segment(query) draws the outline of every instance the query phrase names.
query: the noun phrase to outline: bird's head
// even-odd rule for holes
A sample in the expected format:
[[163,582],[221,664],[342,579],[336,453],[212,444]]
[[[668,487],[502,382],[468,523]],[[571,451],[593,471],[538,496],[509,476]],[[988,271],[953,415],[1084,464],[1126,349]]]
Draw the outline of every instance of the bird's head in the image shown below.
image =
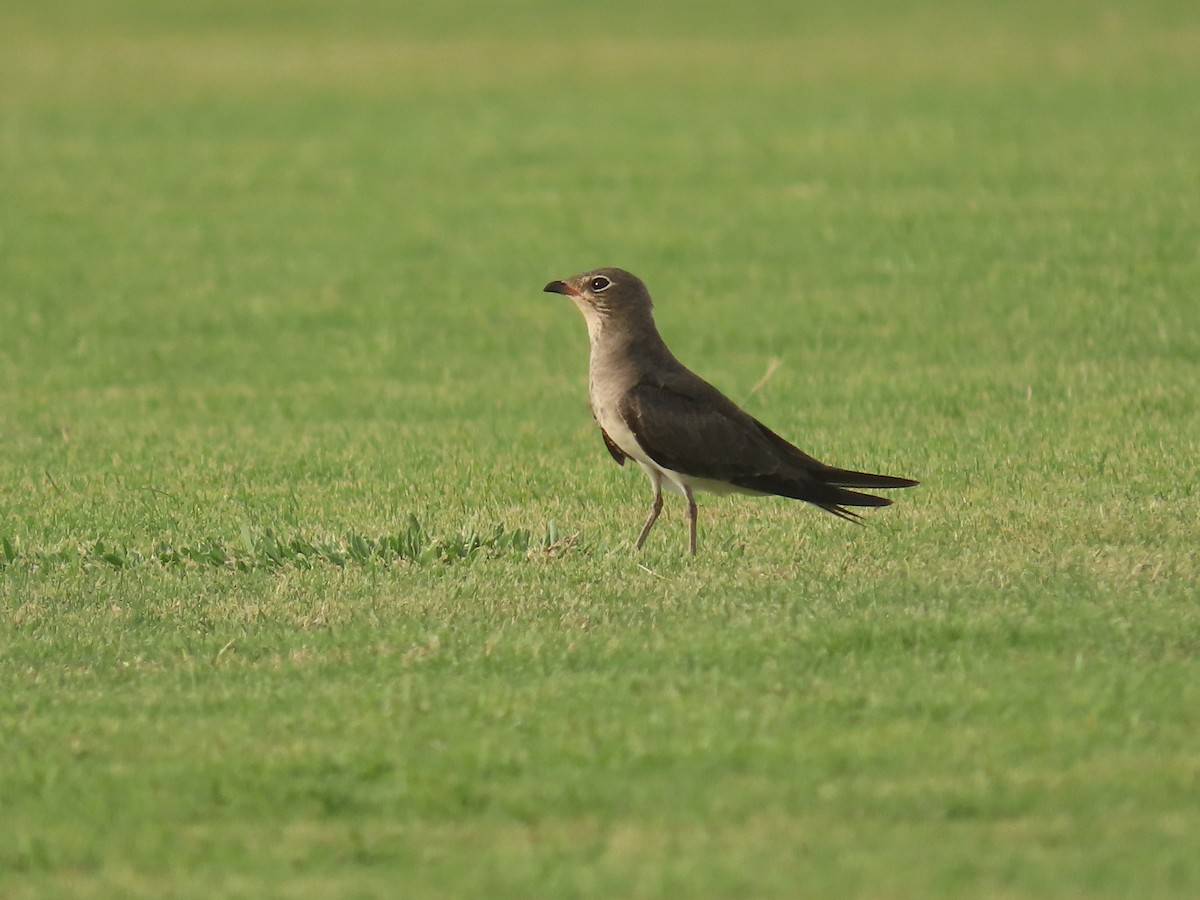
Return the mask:
[[602,332],[614,326],[632,326],[645,321],[651,321],[652,302],[646,286],[639,278],[620,268],[602,268],[578,274],[563,280],[552,281],[543,288],[545,292],[562,294],[571,299],[585,318],[590,336],[594,342]]

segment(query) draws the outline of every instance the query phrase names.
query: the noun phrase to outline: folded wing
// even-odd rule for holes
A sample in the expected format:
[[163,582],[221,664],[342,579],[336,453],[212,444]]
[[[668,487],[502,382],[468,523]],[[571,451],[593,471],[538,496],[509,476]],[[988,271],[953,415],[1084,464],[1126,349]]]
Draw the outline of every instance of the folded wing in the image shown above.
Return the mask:
[[618,410],[648,455],[659,465],[692,477],[721,481],[746,490],[790,497],[810,502],[840,517],[853,520],[859,516],[845,507],[876,507],[889,505],[892,500],[845,489],[851,487],[888,488],[916,485],[912,480],[830,467],[809,456],[753,418],[708,383],[687,372],[690,377],[676,381],[642,381],[627,394]]

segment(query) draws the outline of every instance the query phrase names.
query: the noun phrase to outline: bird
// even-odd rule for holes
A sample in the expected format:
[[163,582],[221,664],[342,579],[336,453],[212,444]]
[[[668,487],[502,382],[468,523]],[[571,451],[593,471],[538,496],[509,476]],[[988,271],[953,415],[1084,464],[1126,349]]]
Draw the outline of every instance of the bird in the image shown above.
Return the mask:
[[648,476],[654,494],[651,508],[634,546],[639,552],[663,509],[663,486],[683,495],[687,504],[689,553],[697,554],[697,491],[781,496],[805,501],[850,522],[862,520],[854,508],[889,506],[893,500],[852,489],[890,489],[916,486],[914,479],[842,469],[819,461],[768,428],[709,383],[679,362],[664,342],[655,323],[651,295],[641,279],[622,269],[608,266],[547,283],[543,291],[567,296],[584,316],[589,338],[589,401],[607,451],[619,465],[635,460]]

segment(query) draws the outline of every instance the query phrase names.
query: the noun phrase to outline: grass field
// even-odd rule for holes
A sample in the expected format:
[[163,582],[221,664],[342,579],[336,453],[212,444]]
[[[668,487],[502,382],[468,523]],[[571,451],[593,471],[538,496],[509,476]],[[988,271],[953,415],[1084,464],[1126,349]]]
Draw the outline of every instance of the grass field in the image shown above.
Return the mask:
[[[0,895],[7,897],[1196,897],[1200,892],[1200,16],[1191,0],[1133,3],[568,4],[528,0],[430,5],[425,12],[366,2],[42,2],[0,2]],[[689,559],[677,497],[639,557],[630,551],[650,498],[644,478],[610,463],[586,407],[586,334],[576,311],[541,285],[600,264],[628,267],[650,284],[663,334],[683,360],[820,459],[923,480],[860,529],[788,500],[701,498],[700,556]]]

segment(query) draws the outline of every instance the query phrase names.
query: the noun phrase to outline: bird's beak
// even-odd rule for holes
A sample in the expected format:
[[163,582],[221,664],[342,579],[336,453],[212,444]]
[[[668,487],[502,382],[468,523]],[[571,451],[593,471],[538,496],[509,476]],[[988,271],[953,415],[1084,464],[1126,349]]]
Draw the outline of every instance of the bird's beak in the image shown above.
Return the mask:
[[572,296],[577,293],[571,289],[566,282],[559,280],[549,282],[542,291],[549,293],[555,293]]

